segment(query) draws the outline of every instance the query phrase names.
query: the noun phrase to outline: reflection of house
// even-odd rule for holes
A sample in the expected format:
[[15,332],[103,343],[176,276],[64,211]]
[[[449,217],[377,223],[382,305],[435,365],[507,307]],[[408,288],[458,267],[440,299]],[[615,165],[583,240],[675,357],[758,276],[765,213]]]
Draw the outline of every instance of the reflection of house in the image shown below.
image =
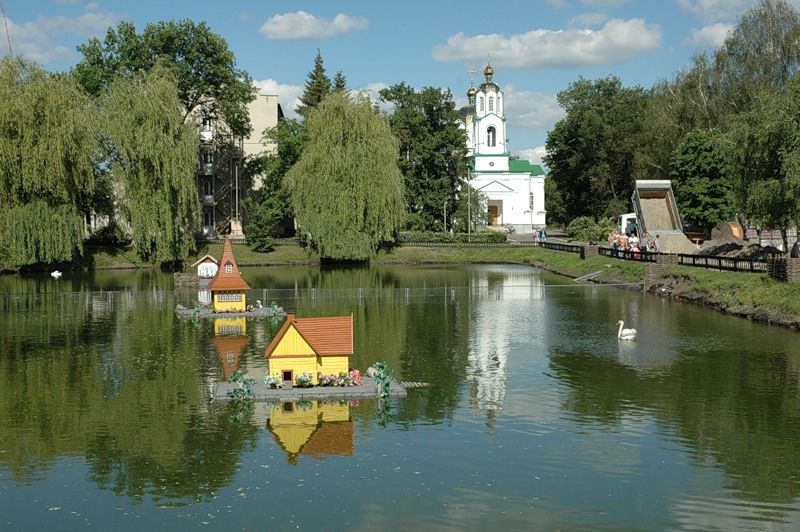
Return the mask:
[[230,240],[226,238],[224,242],[222,255],[217,273],[208,288],[212,295],[213,308],[215,312],[244,312],[246,308],[246,297],[245,293],[250,287],[241,277],[236,260],[233,254]]
[[218,352],[219,357],[223,370],[223,376],[226,380],[238,369],[239,363],[239,359],[243,350],[249,342],[248,336],[219,336],[213,338],[212,342]]
[[245,317],[214,318],[214,331],[215,337],[211,340],[216,349],[223,369],[223,375],[226,380],[238,369],[240,356],[242,352],[249,342],[249,338],[246,336],[246,321]]
[[484,70],[485,80],[478,88],[471,86],[467,91],[468,105],[461,109],[463,124],[467,137],[468,155],[473,158],[472,186],[487,197],[487,212],[490,216],[490,224],[511,227],[518,233],[531,233],[534,229],[545,226],[544,191],[544,174],[540,166],[530,164],[527,160],[511,160],[506,135],[505,101],[502,90],[493,80],[493,68],[488,64]]
[[193,268],[197,268],[197,274],[199,279],[209,279],[214,278],[218,270],[218,261],[213,257],[209,255],[205,255],[190,266]]
[[345,402],[298,401],[294,403],[286,403],[273,405],[270,410],[267,426],[276,442],[287,454],[287,460],[291,463],[296,463],[297,456],[302,453],[321,460],[328,455],[353,456],[354,452],[354,436],[353,425],[349,415],[349,404]]
[[285,381],[294,381],[297,376],[306,373],[311,375],[313,385],[318,383],[318,373],[325,375],[335,375],[349,370],[349,356],[353,354],[353,315],[340,317],[296,318],[294,314],[288,314],[287,319],[266,350],[265,354],[268,360],[269,374]]

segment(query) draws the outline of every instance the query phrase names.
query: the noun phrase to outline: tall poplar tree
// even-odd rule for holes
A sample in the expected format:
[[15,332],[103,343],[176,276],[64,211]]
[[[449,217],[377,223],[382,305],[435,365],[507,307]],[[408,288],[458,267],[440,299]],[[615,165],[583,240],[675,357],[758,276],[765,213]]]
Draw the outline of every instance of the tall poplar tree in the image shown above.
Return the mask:
[[97,125],[95,107],[72,77],[51,75],[28,63],[7,56],[0,63],[0,178],[0,267],[16,267],[34,264],[68,261],[81,254],[84,235],[84,218],[95,183],[94,164],[99,148],[95,133]]
[[313,108],[317,107],[320,103],[331,91],[331,81],[326,75],[323,61],[320,50],[318,48],[314,68],[309,72],[308,77],[305,83],[305,89],[300,98],[300,105],[296,108],[296,112],[305,118]]
[[120,77],[113,82],[102,102],[110,149],[109,157],[118,195],[119,210],[130,228],[133,244],[138,253],[148,260],[166,262],[185,260],[194,249],[194,234],[199,216],[199,204],[194,178],[198,140],[194,127],[183,123],[175,81],[168,69],[157,67],[145,75],[141,74],[131,79]]
[[335,93],[326,98],[308,115],[307,124],[308,142],[298,162],[291,168],[286,176],[296,217],[301,230],[324,259],[340,261],[368,261],[375,254],[380,243],[393,241],[402,224],[404,208],[403,197],[403,178],[397,166],[398,149],[386,119],[375,113],[368,99],[359,98],[352,102],[345,94]]

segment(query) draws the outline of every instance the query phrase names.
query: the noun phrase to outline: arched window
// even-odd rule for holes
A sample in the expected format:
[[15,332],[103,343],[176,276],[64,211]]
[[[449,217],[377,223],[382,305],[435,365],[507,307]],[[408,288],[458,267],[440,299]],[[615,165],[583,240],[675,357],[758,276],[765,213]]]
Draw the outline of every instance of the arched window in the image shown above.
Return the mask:
[[498,95],[497,100],[497,111],[498,113],[502,113],[503,111],[501,105],[501,97],[502,96]]
[[490,126],[487,130],[487,145],[490,147],[495,147],[496,143],[496,130],[494,126]]
[[480,97],[479,98],[479,112],[483,112],[484,110],[484,97],[482,96]]
[[489,112],[493,112],[494,110],[494,98],[490,96],[488,99],[488,110]]

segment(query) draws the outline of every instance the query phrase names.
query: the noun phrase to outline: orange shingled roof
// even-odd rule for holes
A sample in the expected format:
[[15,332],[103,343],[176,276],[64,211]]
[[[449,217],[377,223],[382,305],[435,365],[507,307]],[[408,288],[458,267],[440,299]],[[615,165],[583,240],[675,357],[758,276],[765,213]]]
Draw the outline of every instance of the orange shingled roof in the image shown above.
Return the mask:
[[[222,255],[219,262],[219,267],[216,275],[207,288],[212,292],[221,291],[246,290],[250,288],[248,284],[241,277],[236,260],[233,254],[230,241],[227,237],[224,242]],[[231,272],[226,272],[226,264],[231,264],[232,268]]]
[[300,334],[314,350],[319,355],[353,355],[353,318],[352,314],[348,316],[308,318],[296,318],[294,314],[288,314],[286,321],[266,349],[266,355],[268,359],[290,326],[294,326]]

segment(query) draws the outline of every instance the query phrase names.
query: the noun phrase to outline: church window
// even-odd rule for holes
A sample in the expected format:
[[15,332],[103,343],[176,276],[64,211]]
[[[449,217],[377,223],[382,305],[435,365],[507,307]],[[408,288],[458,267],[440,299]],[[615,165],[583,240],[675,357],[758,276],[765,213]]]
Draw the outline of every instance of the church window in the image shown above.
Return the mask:
[[494,127],[495,126],[490,126],[487,130],[487,143],[488,147],[495,147],[496,143],[496,131]]
[[529,193],[529,207],[532,211],[534,207],[534,195],[533,193]]
[[490,112],[494,111],[494,98],[490,96],[488,99],[488,111]]
[[484,97],[482,96],[480,97],[479,98],[479,112],[483,112],[484,110]]

